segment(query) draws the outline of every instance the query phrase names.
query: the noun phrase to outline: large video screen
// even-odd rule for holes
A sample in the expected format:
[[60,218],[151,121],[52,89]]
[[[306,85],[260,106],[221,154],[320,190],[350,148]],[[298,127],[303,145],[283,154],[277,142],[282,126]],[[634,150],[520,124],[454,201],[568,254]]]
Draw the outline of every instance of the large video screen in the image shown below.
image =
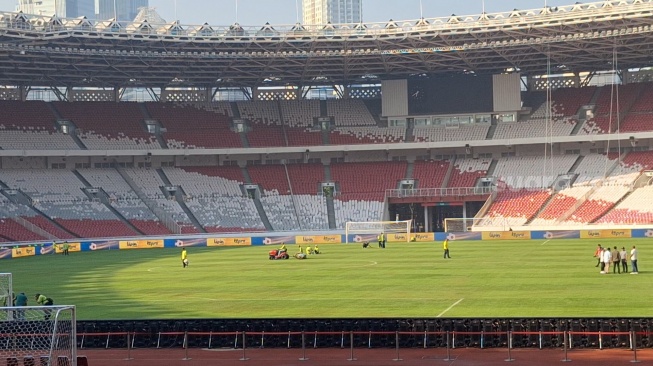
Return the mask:
[[456,75],[452,76],[434,76],[426,78],[408,79],[408,107],[410,115],[468,113],[489,112],[493,111],[493,92],[492,75]]

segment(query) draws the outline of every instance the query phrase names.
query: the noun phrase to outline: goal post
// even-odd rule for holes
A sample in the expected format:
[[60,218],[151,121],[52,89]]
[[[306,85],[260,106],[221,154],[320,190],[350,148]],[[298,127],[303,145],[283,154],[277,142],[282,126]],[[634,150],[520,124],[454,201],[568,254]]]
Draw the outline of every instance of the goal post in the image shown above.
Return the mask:
[[76,325],[76,312],[74,306],[24,306],[22,307],[0,307],[0,359],[16,364],[28,364],[49,366],[62,365],[77,366]]
[[444,218],[444,232],[459,232],[482,231],[506,231],[510,228],[506,219],[502,217],[496,217],[492,218]]
[[359,234],[372,234],[377,235],[383,233],[385,234],[394,233],[406,234],[406,241],[409,243],[410,239],[412,220],[403,220],[401,221],[379,221],[357,222],[346,222],[345,231],[345,242],[349,244],[349,236]]
[[9,306],[13,306],[13,290],[12,273],[0,273],[0,306],[3,307]]

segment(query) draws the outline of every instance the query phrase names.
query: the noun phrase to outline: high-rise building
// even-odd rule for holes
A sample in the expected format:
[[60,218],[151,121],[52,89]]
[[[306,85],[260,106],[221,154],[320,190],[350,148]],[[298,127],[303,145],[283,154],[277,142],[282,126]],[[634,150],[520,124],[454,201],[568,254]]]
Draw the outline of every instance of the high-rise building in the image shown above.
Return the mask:
[[341,23],[353,24],[362,22],[362,13],[361,6],[363,0],[303,0],[303,25],[322,25],[330,22],[334,24]]
[[95,19],[95,0],[19,0],[17,10],[28,14],[32,14],[49,16],[56,15],[63,18],[74,18],[84,16],[90,19]]
[[98,14],[97,19],[102,20],[117,18],[118,21],[133,21],[137,15],[140,7],[148,7],[148,0],[98,0]]

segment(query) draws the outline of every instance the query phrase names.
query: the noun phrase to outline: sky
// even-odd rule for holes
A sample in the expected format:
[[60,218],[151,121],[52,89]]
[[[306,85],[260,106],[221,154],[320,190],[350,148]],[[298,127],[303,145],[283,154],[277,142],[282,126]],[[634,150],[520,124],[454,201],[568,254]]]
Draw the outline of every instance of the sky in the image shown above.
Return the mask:
[[[293,24],[297,22],[296,4],[299,4],[299,18],[301,22],[301,0],[150,0],[150,6],[155,7],[158,13],[167,21],[178,20],[183,24],[187,25],[208,23],[212,25],[230,25],[237,22],[243,25],[262,25],[268,22],[272,24]],[[577,0],[463,0],[459,1],[439,0],[421,0],[422,15],[426,18],[448,16],[452,14],[463,15],[481,14],[484,2],[487,13],[509,11],[515,8],[522,9],[534,9],[544,7],[546,2],[547,6],[573,5]],[[363,0],[363,21],[368,22],[384,22],[390,19],[397,20],[410,20],[420,18],[420,0]],[[18,0],[0,0],[0,9],[7,11],[14,11]]]

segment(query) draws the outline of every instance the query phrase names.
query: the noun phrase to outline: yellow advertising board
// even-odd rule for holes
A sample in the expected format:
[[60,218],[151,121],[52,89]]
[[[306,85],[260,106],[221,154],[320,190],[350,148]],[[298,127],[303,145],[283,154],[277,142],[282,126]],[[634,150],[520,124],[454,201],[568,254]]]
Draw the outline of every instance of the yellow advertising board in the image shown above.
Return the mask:
[[160,248],[164,248],[164,240],[131,240],[129,241],[119,241],[119,249],[141,249]]
[[391,234],[387,234],[387,236],[386,240],[389,242],[408,242],[408,234],[404,233],[389,233]]
[[295,239],[296,244],[302,245],[303,244],[338,244],[342,243],[342,239],[341,235],[319,235],[315,236],[296,236]]
[[22,247],[18,248],[13,248],[12,251],[12,258],[18,258],[23,257],[34,256],[36,252],[36,248],[34,247]]
[[593,239],[616,238],[632,238],[632,231],[629,229],[607,229],[605,230],[580,230],[580,238],[585,239]]
[[482,240],[522,240],[531,239],[531,231],[488,231],[486,232],[482,232]]
[[207,246],[251,246],[251,238],[247,237],[248,238],[242,237],[227,237],[223,238],[207,238]]
[[[80,252],[81,250],[81,244],[78,242],[69,242],[68,244],[68,248],[69,252]],[[63,249],[64,245],[63,243],[58,243],[54,245],[55,251],[58,254],[63,253]]]
[[415,243],[416,242],[430,242],[435,241],[435,234],[433,233],[414,233],[410,235],[414,238]]

